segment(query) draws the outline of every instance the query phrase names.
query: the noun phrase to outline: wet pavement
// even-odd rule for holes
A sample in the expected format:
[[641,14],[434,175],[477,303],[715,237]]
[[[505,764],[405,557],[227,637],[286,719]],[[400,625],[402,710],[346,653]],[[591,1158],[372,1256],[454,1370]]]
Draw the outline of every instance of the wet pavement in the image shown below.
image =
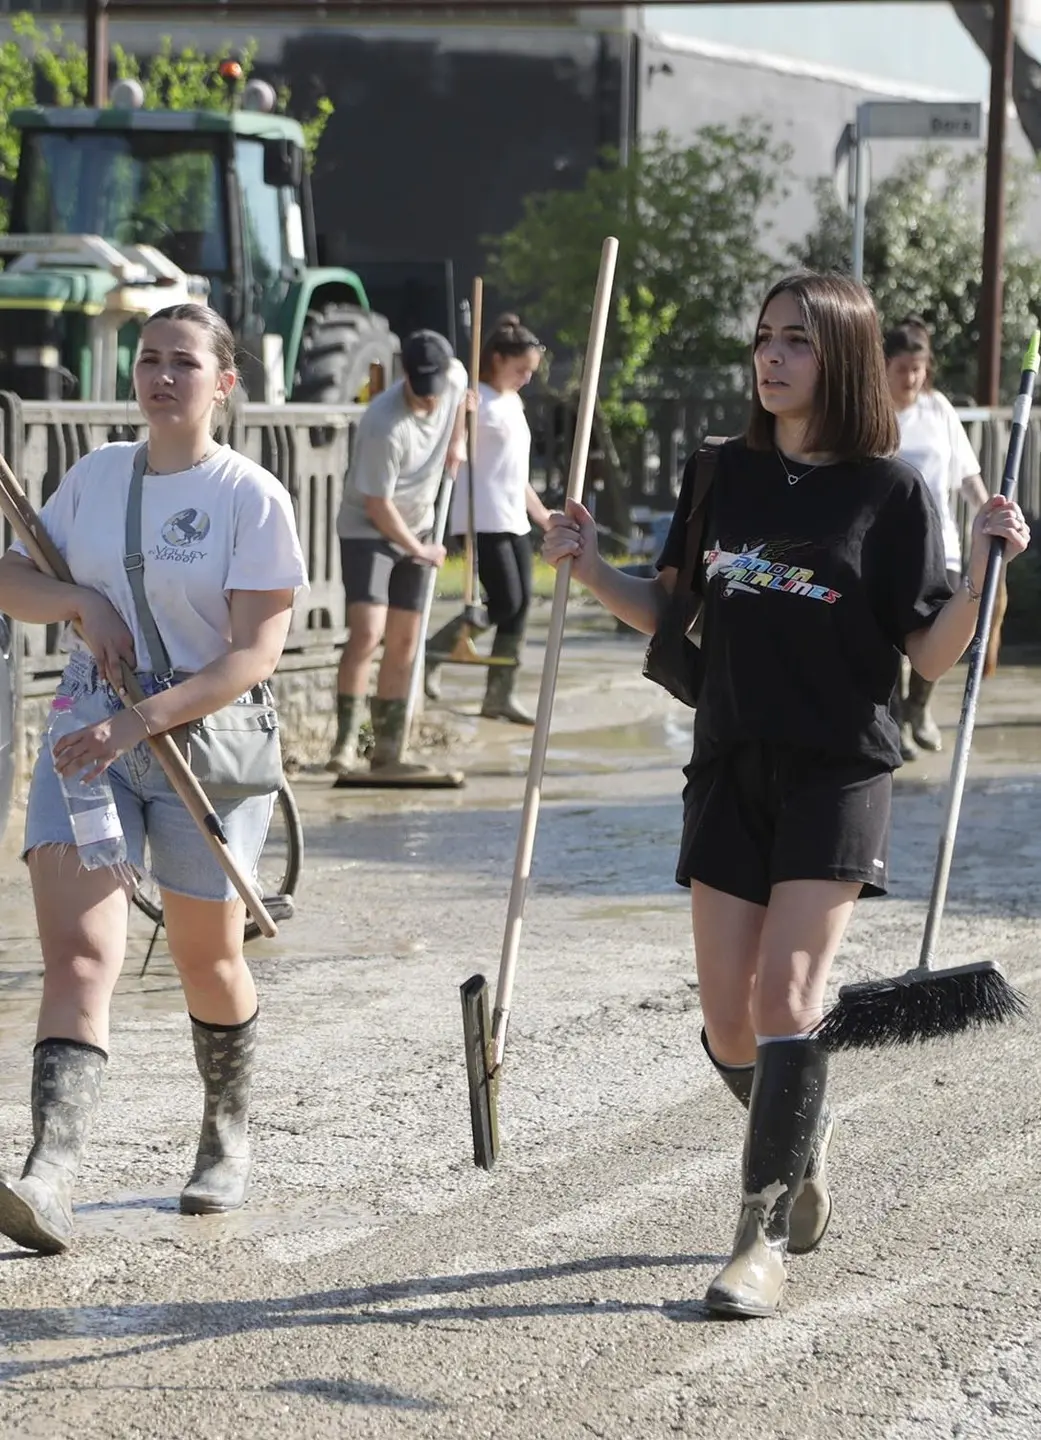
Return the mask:
[[[472,1167],[457,985],[472,972],[497,970],[526,767],[527,735],[474,717],[481,676],[446,672],[447,721],[468,780],[462,791],[334,791],[320,772],[294,777],[307,843],[296,916],[276,939],[248,947],[262,997],[263,1057],[255,1101],[256,1168],[251,1203],[235,1216],[187,1220],[175,1208],[193,1156],[200,1102],[181,994],[161,939],[144,977],[139,975],[152,928],[137,916],[117,997],[105,1100],[77,1193],[77,1245],[61,1259],[32,1259],[0,1240],[0,1434],[39,1437],[269,1436],[713,1437],[851,1440],[1041,1436],[1041,1216],[1035,1191],[1041,1162],[1041,1049],[1036,1020],[1041,983],[1041,671],[1011,664],[985,689],[942,941],[944,964],[993,957],[1029,997],[1031,1017],[991,1035],[833,1062],[835,1222],[820,1253],[793,1262],[787,1308],[777,1322],[709,1323],[697,1300],[728,1249],[735,1213],[741,1116],[702,1062],[686,894],[671,882],[691,717],[639,677],[640,642],[578,611],[564,652],[501,1100],[504,1153],[490,1176]],[[938,707],[949,749],[898,772],[891,897],[859,906],[835,980],[900,971],[916,961],[964,672],[944,682]],[[0,1166],[14,1168],[29,1141],[27,1085],[40,973],[34,923],[14,825],[0,852]],[[540,650],[523,685],[533,704]]]

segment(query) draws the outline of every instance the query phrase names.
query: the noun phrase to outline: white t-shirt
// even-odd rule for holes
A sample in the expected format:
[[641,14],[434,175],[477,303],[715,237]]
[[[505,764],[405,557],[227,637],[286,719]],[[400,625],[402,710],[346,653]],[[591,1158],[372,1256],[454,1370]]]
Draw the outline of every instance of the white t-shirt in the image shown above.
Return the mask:
[[340,538],[378,538],[381,534],[365,513],[365,498],[392,499],[406,525],[419,536],[433,527],[436,496],[441,483],[456,416],[467,386],[466,370],[458,360],[451,361],[445,387],[429,415],[415,412],[406,400],[403,381],[399,381],[368,403],[355,433],[337,525]]
[[[515,391],[500,392],[482,382],[477,389],[479,399],[476,444],[475,525],[478,533],[528,534],[530,527],[525,498],[530,471],[531,434],[520,395]],[[468,528],[467,516],[469,477],[466,464],[460,467],[452,499],[450,523],[452,535],[464,535]]]
[[947,569],[960,570],[962,562],[959,534],[951,502],[952,495],[958,492],[964,479],[980,473],[980,464],[952,405],[941,393],[923,391],[913,405],[897,413],[900,432],[900,458],[915,467],[921,474],[942,518]]
[[[224,444],[205,464],[175,474],[143,476],[142,538],[145,592],[174,669],[193,673],[227,652],[231,639],[229,592],[236,590],[294,590],[299,596],[308,592],[307,574],[289,494],[276,478],[254,462]],[[126,508],[136,442],[103,445],[74,463],[40,513],[45,527],[79,584],[98,590],[108,599],[133,631],[137,669],[156,669],[139,628],[124,565]],[[69,626],[61,642],[64,650],[86,648]],[[17,541],[10,547],[25,556],[27,550]]]

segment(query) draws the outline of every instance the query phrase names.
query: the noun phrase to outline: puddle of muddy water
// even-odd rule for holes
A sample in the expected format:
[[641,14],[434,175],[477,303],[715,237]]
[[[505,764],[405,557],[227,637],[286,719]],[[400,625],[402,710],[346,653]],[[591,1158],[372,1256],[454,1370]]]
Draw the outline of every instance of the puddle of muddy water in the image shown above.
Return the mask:
[[299,1205],[289,1202],[267,1205],[253,1200],[241,1210],[213,1216],[181,1216],[177,1191],[161,1191],[146,1195],[124,1193],[104,1201],[75,1205],[76,1229],[85,1236],[108,1236],[124,1242],[165,1241],[187,1245],[197,1240],[212,1244],[250,1239],[288,1241],[297,1238],[297,1249],[322,1249],[322,1239],[334,1234],[338,1243],[364,1237],[385,1223],[374,1211],[337,1202],[325,1204],[309,1198]]

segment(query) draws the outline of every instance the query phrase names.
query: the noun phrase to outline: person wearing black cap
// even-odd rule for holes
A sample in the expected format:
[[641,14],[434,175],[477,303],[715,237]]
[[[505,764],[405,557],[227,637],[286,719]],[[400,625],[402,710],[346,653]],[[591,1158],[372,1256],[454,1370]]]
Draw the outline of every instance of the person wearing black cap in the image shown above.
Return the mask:
[[356,431],[337,524],[349,633],[339,663],[336,737],[326,769],[340,776],[351,774],[359,768],[358,743],[373,656],[382,641],[384,649],[370,710],[374,739],[370,769],[386,774],[418,774],[430,767],[403,758],[405,710],[410,676],[420,637],[424,571],[443,564],[446,549],[433,540],[435,500],[444,471],[454,475],[465,455],[464,424],[467,375],[444,336],[428,329],[410,334],[402,348],[403,377],[368,404]]

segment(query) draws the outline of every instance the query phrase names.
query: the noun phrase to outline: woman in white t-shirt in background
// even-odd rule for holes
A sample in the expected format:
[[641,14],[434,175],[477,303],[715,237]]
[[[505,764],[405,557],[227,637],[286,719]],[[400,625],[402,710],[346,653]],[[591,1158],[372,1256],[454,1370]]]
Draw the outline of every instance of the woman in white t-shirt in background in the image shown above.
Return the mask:
[[[515,663],[489,668],[481,715],[531,726],[535,719],[514,700],[515,675],[519,666],[531,597],[533,561],[531,523],[545,531],[550,514],[529,482],[531,437],[520,393],[538,370],[545,348],[515,314],[500,317],[482,348],[480,360],[474,503],[479,578],[484,591],[490,623],[496,628],[491,655]],[[449,652],[464,621],[459,616],[429,641],[425,691],[432,700],[440,697],[438,657]],[[462,465],[453,494],[450,522],[452,535],[463,536],[467,532],[469,471]]]
[[[144,323],[134,367],[134,391],[148,425],[141,517],[144,586],[176,683],[161,677],[138,623],[124,561],[126,507],[138,444],[105,444],[76,462],[42,510],[42,522],[78,582],[68,584],[42,574],[17,543],[0,560],[0,609],[29,624],[67,623],[68,662],[58,688],[81,726],[51,747],[44,736],[31,780],[23,847],[34,895],[44,968],[31,1091],[34,1144],[19,1179],[0,1180],[0,1233],[38,1253],[60,1253],[73,1239],[72,1188],[98,1102],[108,1053],[110,1001],[124,962],[130,897],[148,845],[151,873],[161,892],[167,940],[185,996],[205,1098],[202,1129],[193,1172],[179,1202],[185,1214],[219,1213],[242,1205],[250,1173],[248,1118],[257,1030],[257,991],[243,955],[245,909],[149,748],[148,739],[267,689],[287,638],[295,595],[308,584],[289,494],[273,475],[212,437],[212,417],[237,384],[233,338],[222,318],[206,307],[186,303],[163,310]],[[87,870],[80,864],[57,772],[91,778],[108,771],[130,863]],[[254,874],[270,820],[273,796],[214,801],[232,855],[247,874]],[[135,666],[147,698],[122,705],[121,660]]]
[[[900,429],[899,457],[919,470],[942,518],[947,571],[953,589],[960,583],[962,572],[961,544],[951,497],[959,490],[975,512],[987,502],[988,493],[981,477],[979,462],[951,402],[933,387],[934,360],[929,332],[922,318],[910,315],[887,333],[884,344],[888,382]],[[899,712],[901,752],[905,760],[917,759],[918,747],[932,751],[942,750],[942,738],[928,706],[936,683],[925,680],[905,662],[902,676]]]

